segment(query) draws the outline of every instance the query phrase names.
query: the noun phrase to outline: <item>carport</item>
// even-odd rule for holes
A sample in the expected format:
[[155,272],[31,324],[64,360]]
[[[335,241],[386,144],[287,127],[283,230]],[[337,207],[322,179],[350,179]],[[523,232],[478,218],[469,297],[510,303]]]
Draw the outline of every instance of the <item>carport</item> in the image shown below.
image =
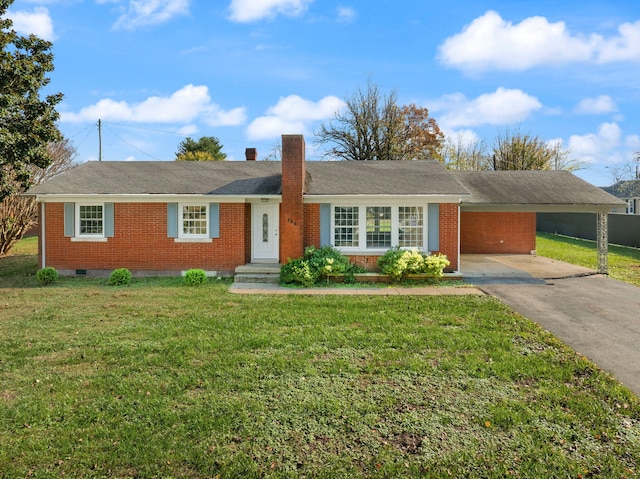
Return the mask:
[[561,171],[454,171],[455,176],[472,194],[460,204],[460,251],[462,255],[481,252],[491,254],[532,254],[535,250],[535,217],[538,212],[568,212],[595,213],[597,220],[597,235],[598,273],[608,274],[608,214],[613,208],[625,206],[625,202],[567,172]]

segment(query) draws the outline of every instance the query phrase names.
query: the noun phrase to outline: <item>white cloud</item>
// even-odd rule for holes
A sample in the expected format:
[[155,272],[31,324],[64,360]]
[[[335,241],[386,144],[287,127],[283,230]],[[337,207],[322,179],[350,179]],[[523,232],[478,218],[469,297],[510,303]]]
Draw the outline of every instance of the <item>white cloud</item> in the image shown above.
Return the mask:
[[168,97],[150,97],[139,103],[130,104],[124,101],[117,101],[109,98],[100,100],[95,104],[81,109],[78,113],[68,112],[61,112],[61,122],[76,122],[95,121],[100,118],[109,121],[120,121],[154,123],[171,123],[190,122],[201,120],[211,126],[221,126],[240,125],[246,121],[245,108],[237,108],[230,110],[224,110],[211,101],[208,88],[204,86],[187,85]]
[[[190,0],[128,0],[127,5],[120,8],[121,12],[120,16],[114,25],[114,29],[122,29],[133,30],[139,27],[163,23],[176,16],[189,14]],[[98,4],[122,3],[122,0],[96,0]]]
[[276,16],[278,14],[282,14],[290,16],[297,16],[304,12],[313,0],[232,0],[229,8],[231,12],[230,19],[239,22],[249,22]]
[[630,135],[625,138],[625,146],[634,152],[636,152],[640,151],[640,136],[636,134],[632,135]]
[[186,125],[179,129],[177,131],[178,134],[186,136],[192,136],[196,134],[199,130],[197,126],[192,124],[188,124],[190,125]]
[[576,106],[574,110],[576,113],[583,114],[603,114],[617,111],[617,107],[609,95],[601,95],[593,98],[586,98],[580,101]]
[[335,96],[327,96],[316,102],[304,99],[297,95],[291,95],[280,98],[276,105],[269,108],[266,115],[257,118],[247,127],[247,136],[252,140],[276,138],[283,134],[302,134],[309,133],[309,125],[314,122],[332,118],[336,112],[344,106],[344,102]]
[[53,29],[53,23],[47,8],[43,7],[36,7],[31,11],[20,10],[7,12],[7,17],[13,21],[13,27],[16,32],[24,35],[33,34],[45,40],[51,41],[55,39],[55,35]]
[[470,72],[477,72],[489,70],[521,71],[543,65],[561,65],[574,62],[608,63],[618,61],[631,61],[640,62],[640,21],[633,23],[625,23],[618,28],[618,35],[607,39],[600,34],[576,35],[568,30],[564,22],[550,23],[545,17],[537,16],[528,18],[517,24],[504,20],[496,11],[489,11],[463,28],[462,32],[446,39],[439,47],[439,58],[444,64]]
[[438,117],[438,122],[443,128],[450,129],[467,126],[473,126],[486,124],[495,125],[504,125],[516,123],[525,119],[534,111],[543,107],[538,99],[518,89],[507,89],[500,86],[495,92],[483,94],[472,100],[467,99],[462,93],[458,93],[444,96],[430,104],[430,112],[442,112]]
[[619,150],[622,143],[622,131],[616,123],[604,123],[600,125],[597,133],[591,133],[584,135],[572,135],[569,140],[568,146],[571,156],[580,161],[591,163],[603,162],[610,163],[615,163],[620,161],[622,154]]
[[606,63],[620,61],[640,61],[640,20],[633,23],[627,23],[623,24],[618,28],[619,36],[609,39],[604,39],[599,49],[597,59],[599,63]]
[[352,8],[348,7],[340,7],[337,9],[338,21],[348,23],[353,21],[354,20],[356,15],[356,11]]

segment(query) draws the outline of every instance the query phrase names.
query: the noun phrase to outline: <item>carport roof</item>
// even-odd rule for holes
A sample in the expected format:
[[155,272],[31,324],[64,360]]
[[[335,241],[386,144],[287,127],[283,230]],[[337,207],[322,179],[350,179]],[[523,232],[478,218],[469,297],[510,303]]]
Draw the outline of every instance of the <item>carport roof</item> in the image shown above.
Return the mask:
[[461,202],[461,211],[508,211],[553,212],[606,212],[616,207],[625,206],[625,202],[594,186],[568,172],[562,171],[456,171],[452,174],[472,195]]

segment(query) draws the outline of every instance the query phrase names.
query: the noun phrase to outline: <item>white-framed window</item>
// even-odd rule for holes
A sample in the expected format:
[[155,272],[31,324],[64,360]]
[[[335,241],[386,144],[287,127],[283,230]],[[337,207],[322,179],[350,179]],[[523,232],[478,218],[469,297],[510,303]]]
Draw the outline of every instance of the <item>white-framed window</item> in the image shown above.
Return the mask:
[[209,238],[208,204],[180,204],[179,209],[179,238]]
[[84,238],[101,238],[105,236],[104,211],[104,204],[76,204],[76,236]]
[[406,248],[422,248],[424,245],[424,240],[425,236],[424,231],[424,208],[421,206],[400,206],[398,209],[398,246]]
[[389,206],[368,206],[366,209],[366,245],[367,249],[389,249],[392,245],[392,208]]
[[333,246],[343,251],[384,251],[392,247],[415,248],[427,251],[426,212],[426,205],[378,205],[374,206],[358,205],[332,205],[332,236]]
[[627,200],[627,206],[626,213],[629,214],[635,214],[635,198],[630,198],[628,199]]
[[334,246],[338,247],[355,248],[359,248],[359,216],[359,207],[355,206],[336,206],[334,209],[334,219],[333,223],[334,227]]

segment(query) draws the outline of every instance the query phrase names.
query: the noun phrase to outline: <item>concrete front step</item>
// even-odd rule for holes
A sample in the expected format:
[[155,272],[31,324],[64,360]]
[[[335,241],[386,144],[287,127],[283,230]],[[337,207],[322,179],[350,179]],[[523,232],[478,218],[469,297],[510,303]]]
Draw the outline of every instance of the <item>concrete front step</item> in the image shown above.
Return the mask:
[[278,284],[280,280],[280,276],[273,274],[249,274],[244,273],[240,274],[236,274],[234,278],[234,283],[271,283]]
[[280,264],[257,264],[250,264],[238,266],[235,270],[236,274],[234,280],[235,283],[279,283],[280,277]]

